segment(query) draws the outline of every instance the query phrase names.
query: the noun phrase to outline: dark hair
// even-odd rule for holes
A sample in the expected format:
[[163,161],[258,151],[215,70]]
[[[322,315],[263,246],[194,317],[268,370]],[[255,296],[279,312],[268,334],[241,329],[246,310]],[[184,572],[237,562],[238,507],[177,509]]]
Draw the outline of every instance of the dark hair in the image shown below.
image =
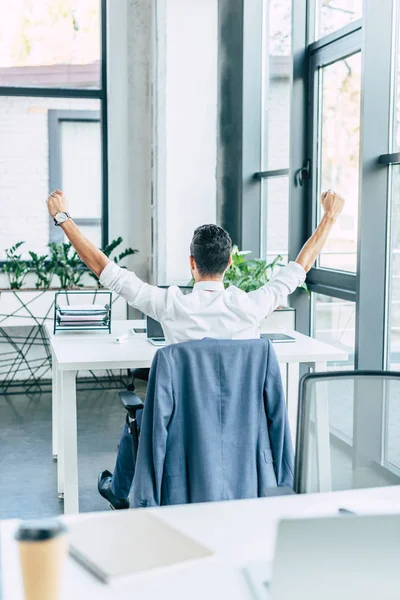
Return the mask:
[[228,233],[222,228],[214,224],[203,225],[197,228],[194,233],[190,248],[191,255],[194,259],[199,272],[202,276],[213,275],[219,275],[223,273],[227,267],[231,255],[232,247],[232,241]]

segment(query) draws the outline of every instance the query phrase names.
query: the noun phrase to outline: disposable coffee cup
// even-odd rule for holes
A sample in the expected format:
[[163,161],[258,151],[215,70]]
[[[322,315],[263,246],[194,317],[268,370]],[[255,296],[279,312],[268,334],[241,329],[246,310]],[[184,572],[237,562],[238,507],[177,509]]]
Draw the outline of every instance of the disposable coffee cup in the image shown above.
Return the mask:
[[16,534],[16,538],[18,542],[25,600],[59,600],[61,588],[61,575],[67,552],[67,531],[65,525],[57,519],[48,519],[22,522]]

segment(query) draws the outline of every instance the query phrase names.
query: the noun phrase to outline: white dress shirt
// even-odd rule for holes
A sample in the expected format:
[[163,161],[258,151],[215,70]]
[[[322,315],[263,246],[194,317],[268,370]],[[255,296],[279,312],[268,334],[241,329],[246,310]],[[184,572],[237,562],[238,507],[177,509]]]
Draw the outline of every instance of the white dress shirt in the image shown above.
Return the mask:
[[204,281],[195,284],[191,294],[184,295],[177,286],[172,286],[167,289],[162,289],[143,282],[132,272],[121,268],[111,260],[100,275],[100,284],[120,295],[131,305],[161,323],[167,343],[175,343],[208,337],[220,339],[239,339],[258,338],[260,334],[260,322],[280,305],[286,303],[288,295],[304,282],[306,274],[302,266],[294,262],[279,270],[269,283],[257,290],[246,293],[234,286],[225,289],[222,282]]

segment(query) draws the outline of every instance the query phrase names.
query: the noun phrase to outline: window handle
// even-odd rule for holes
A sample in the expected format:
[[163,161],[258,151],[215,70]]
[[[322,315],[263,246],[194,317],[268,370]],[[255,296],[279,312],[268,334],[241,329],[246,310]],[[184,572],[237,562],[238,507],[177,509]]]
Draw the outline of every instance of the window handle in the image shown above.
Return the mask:
[[310,179],[311,177],[311,160],[307,159],[304,163],[302,168],[298,169],[295,173],[295,184],[301,187],[303,186],[305,181]]

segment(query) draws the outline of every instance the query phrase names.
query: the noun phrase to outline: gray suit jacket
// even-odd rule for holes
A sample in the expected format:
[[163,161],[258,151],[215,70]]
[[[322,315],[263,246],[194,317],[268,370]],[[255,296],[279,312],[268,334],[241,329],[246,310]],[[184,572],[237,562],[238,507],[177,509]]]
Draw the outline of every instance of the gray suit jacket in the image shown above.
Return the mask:
[[139,447],[133,486],[133,504],[135,507],[260,497],[266,488],[281,486],[293,487],[293,452],[279,367],[275,353],[269,340],[219,340],[205,339],[167,346],[156,353],[151,369],[141,428]]

